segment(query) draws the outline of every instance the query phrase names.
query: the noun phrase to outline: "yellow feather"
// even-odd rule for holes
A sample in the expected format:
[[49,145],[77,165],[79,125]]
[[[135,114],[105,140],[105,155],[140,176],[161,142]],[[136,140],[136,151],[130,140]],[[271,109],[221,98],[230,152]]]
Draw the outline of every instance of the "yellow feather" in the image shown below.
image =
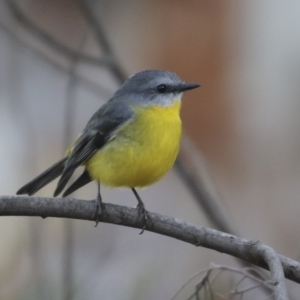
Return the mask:
[[173,165],[179,150],[181,134],[181,122],[179,114],[180,110],[180,102],[179,100],[170,106],[152,106],[133,108],[135,111],[135,116],[133,120],[119,129],[114,138],[92,156],[86,163],[87,170],[92,178],[108,186],[117,187],[144,187],[152,184],[162,178]]

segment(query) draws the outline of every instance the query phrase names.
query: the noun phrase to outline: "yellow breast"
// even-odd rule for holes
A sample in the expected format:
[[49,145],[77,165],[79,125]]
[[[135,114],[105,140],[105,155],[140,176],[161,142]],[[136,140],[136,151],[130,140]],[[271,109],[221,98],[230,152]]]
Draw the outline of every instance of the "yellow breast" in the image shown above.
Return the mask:
[[135,116],[133,120],[118,131],[116,137],[97,152],[87,161],[86,166],[92,178],[108,186],[121,187],[145,187],[161,179],[172,166],[178,153],[181,134],[181,122],[179,114],[180,108],[180,101],[176,101],[172,106],[165,107],[157,106],[151,106],[135,109]]

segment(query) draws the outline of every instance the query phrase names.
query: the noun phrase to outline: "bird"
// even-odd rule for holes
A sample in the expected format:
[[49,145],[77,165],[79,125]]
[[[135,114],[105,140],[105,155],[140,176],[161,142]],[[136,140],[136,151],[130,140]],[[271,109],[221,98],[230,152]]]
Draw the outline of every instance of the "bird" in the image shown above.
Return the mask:
[[81,166],[85,167],[82,173],[64,192],[62,196],[65,197],[92,181],[96,181],[98,188],[94,211],[92,217],[98,225],[100,215],[104,209],[100,190],[100,184],[111,187],[121,187],[130,188],[138,202],[137,208],[140,216],[144,219],[143,231],[147,221],[147,213],[145,206],[136,189],[147,187],[158,181],[170,170],[174,163],[179,151],[182,129],[180,113],[182,95],[186,91],[200,87],[198,83],[185,83],[179,76],[172,72],[160,70],[145,70],[130,76],[108,101],[95,112],[77,139],[67,150],[64,157],[52,166],[18,190],[17,195],[27,194],[32,195],[49,183],[60,176],[57,186],[54,192],[54,197],[58,196],[64,189],[76,169]]

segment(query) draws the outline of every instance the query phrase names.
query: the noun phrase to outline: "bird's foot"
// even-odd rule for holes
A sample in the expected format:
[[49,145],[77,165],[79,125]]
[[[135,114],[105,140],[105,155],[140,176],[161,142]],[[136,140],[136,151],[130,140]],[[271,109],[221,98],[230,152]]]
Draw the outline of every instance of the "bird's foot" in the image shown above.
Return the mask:
[[141,202],[139,202],[139,204],[137,206],[139,216],[140,217],[138,218],[143,220],[143,224],[142,231],[141,230],[140,234],[144,234],[143,233],[146,227],[148,219],[147,210],[145,208],[144,204]]
[[96,228],[100,220],[100,216],[102,215],[104,211],[104,207],[101,196],[102,195],[98,194],[96,199],[95,202],[95,206],[94,211],[92,217],[95,221],[96,222],[95,226]]

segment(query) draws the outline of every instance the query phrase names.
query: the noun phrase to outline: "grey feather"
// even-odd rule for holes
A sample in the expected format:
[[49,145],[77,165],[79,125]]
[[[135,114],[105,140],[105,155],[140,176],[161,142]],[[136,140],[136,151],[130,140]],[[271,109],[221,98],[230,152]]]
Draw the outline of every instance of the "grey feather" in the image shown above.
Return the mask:
[[54,194],[56,196],[61,193],[64,188],[77,167],[81,165],[98,150],[105,145],[116,130],[123,124],[131,119],[134,115],[134,113],[126,103],[115,102],[113,97],[112,98],[94,114],[88,123],[81,136],[75,143],[66,163]]

